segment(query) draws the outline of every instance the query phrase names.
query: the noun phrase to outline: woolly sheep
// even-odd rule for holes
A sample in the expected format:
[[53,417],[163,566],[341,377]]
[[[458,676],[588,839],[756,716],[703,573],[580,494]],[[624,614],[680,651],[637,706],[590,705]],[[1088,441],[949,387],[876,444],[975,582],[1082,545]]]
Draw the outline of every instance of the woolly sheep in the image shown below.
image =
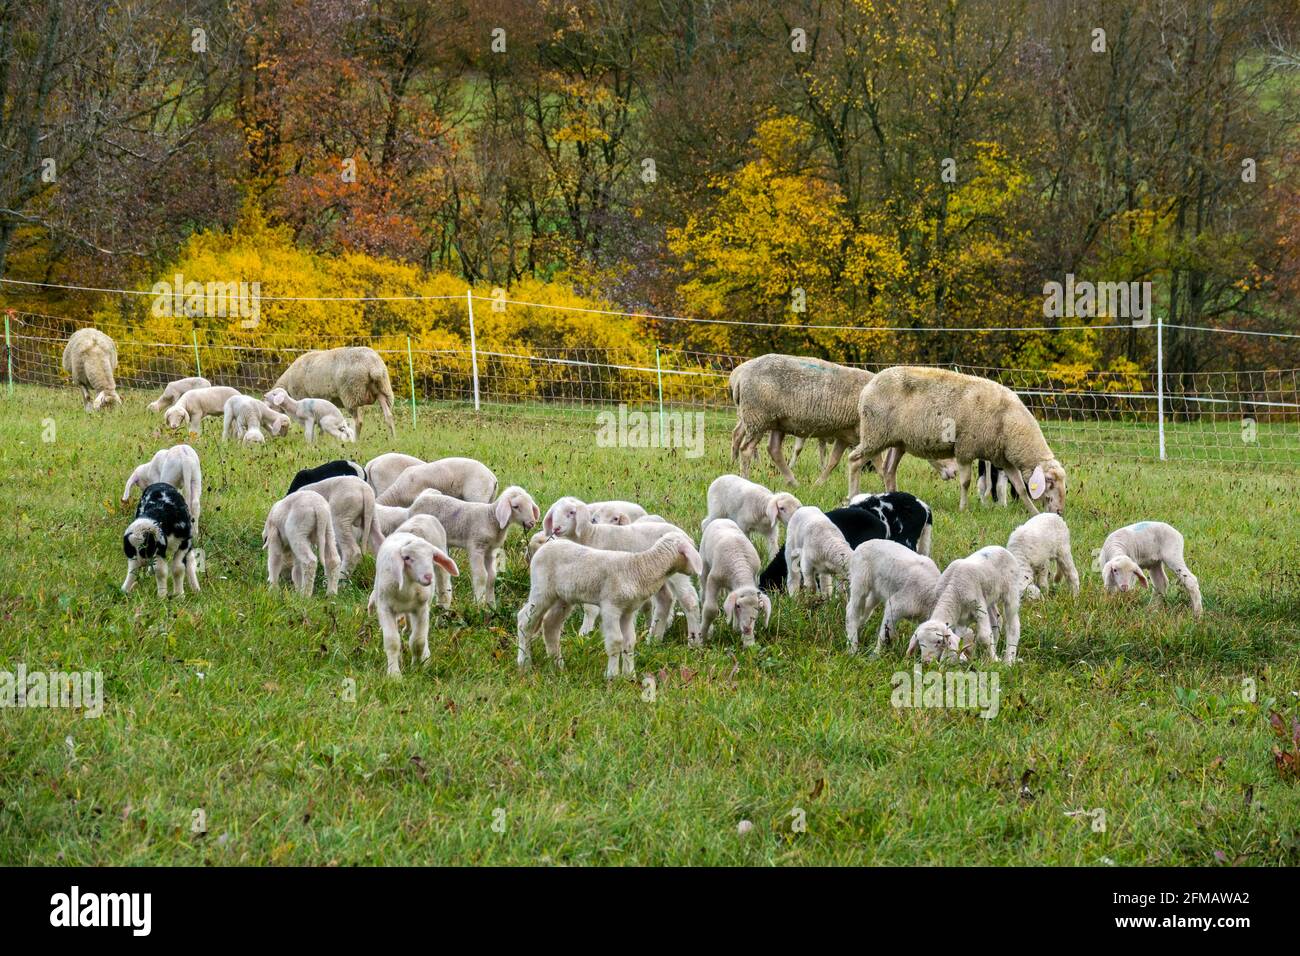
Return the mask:
[[1155,521],[1142,521],[1113,531],[1105,540],[1100,555],[1100,564],[1104,587],[1108,593],[1127,592],[1140,583],[1142,587],[1152,583],[1158,594],[1165,594],[1168,583],[1166,569],[1174,574],[1188,592],[1194,616],[1199,618],[1203,612],[1202,598],[1197,577],[1189,570],[1184,558],[1184,539],[1181,533],[1167,523]]
[[168,428],[176,429],[186,425],[191,434],[197,435],[201,433],[202,422],[206,417],[224,415],[224,406],[229,399],[240,394],[236,389],[228,386],[210,386],[190,390],[181,395],[174,404],[164,412],[164,422]]
[[450,457],[406,468],[376,499],[380,504],[408,507],[423,490],[432,488],[452,497],[471,502],[487,503],[496,499],[497,477],[489,468],[474,459],[461,457]]
[[926,620],[933,609],[940,572],[934,561],[893,540],[869,540],[853,550],[849,574],[850,583],[846,614],[846,634],[849,653],[856,653],[859,645],[859,632],[876,607],[883,604],[882,618],[874,651],[875,656],[881,654],[903,620]]
[[[416,514],[408,518],[399,525],[393,533],[409,533],[417,535],[445,553],[448,549],[446,532],[437,518],[429,514]],[[441,565],[437,565],[434,570],[436,586],[436,599],[440,607],[446,609],[451,607],[453,595],[451,573]]]
[[399,618],[405,618],[410,629],[409,648],[412,658],[425,663],[429,657],[428,638],[429,618],[435,569],[440,568],[449,575],[458,575],[458,567],[445,552],[422,537],[410,532],[398,532],[386,538],[377,556],[374,586],[367,606],[377,613],[382,629],[388,677],[400,678],[400,649]]
[[327,594],[337,595],[341,565],[329,503],[317,491],[302,489],[290,494],[273,505],[264,524],[262,539],[264,548],[267,552],[268,584],[273,589],[277,587],[286,563],[292,561],[291,578],[296,589],[304,596],[311,596],[314,590],[315,574],[318,561],[324,566]]
[[708,637],[712,625],[719,612],[719,595],[723,596],[722,612],[729,624],[740,633],[743,645],[749,647],[755,645],[754,632],[759,613],[763,612],[765,625],[770,621],[771,599],[757,588],[757,578],[761,565],[757,551],[745,533],[735,522],[725,518],[716,518],[709,523],[702,536],[700,546],[703,603],[700,644]]
[[357,436],[352,426],[334,404],[325,399],[309,398],[294,400],[284,388],[276,387],[266,393],[265,400],[271,407],[282,410],[297,420],[303,426],[305,439],[309,444],[314,441],[316,428],[320,429],[343,442],[357,442]]
[[998,546],[987,546],[967,557],[955,560],[945,569],[936,586],[935,602],[929,618],[915,629],[907,650],[908,655],[919,650],[921,660],[927,662],[958,651],[962,643],[961,626],[974,622],[976,629],[975,641],[988,649],[991,660],[997,661],[995,628],[1001,625],[1006,637],[1004,660],[1006,664],[1015,664],[1020,636],[1019,612],[1021,596],[1030,583],[1029,573],[1009,550]]
[[645,550],[619,553],[596,549],[562,538],[551,540],[535,554],[530,571],[530,593],[517,615],[518,665],[522,671],[531,665],[530,642],[540,627],[547,652],[557,668],[563,668],[559,631],[572,608],[580,604],[598,604],[607,658],[606,679],[611,680],[621,672],[632,679],[635,675],[636,616],[638,609],[674,575],[699,574],[702,570],[700,556],[689,537],[680,531],[667,531]]
[[426,464],[425,460],[401,453],[391,452],[376,457],[365,465],[364,476],[374,489],[377,497],[383,494],[396,480],[401,473],[411,467]]
[[150,461],[137,467],[126,481],[121,500],[124,504],[129,501],[132,487],[137,487],[143,490],[154,483],[166,483],[180,490],[189,508],[192,524],[192,536],[197,537],[201,509],[202,473],[198,454],[191,446],[182,443],[157,452]]
[[232,435],[236,440],[251,443],[261,443],[265,441],[263,427],[273,436],[277,437],[286,434],[290,427],[290,419],[260,400],[253,397],[240,394],[227,399],[223,411],[223,441],[229,440]]
[[801,505],[798,499],[786,492],[774,493],[765,487],[733,474],[727,474],[714,479],[707,491],[707,515],[700,528],[706,529],[711,521],[721,518],[731,519],[747,534],[759,534],[765,542],[767,557],[771,558],[777,551],[780,526],[788,522]]
[[[929,459],[954,457],[959,464],[960,509],[967,508],[972,462],[982,458],[1003,469],[1032,515],[1039,512],[1033,501],[1041,497],[1047,511],[1063,513],[1066,490],[1066,473],[1042,435],[1039,424],[1013,391],[991,380],[935,368],[897,366],[882,371],[861,392],[859,403],[861,441],[850,457],[860,464],[893,447],[899,454],[888,456],[881,470],[886,490],[896,490],[896,471],[903,454],[910,453]],[[850,471],[850,495],[857,494],[856,472]]]
[[788,566],[788,591],[792,596],[799,591],[806,580],[825,596],[833,593],[835,579],[847,578],[852,551],[843,533],[825,513],[813,506],[804,506],[797,510],[789,523],[785,548],[786,562]]
[[369,347],[345,347],[326,350],[309,351],[298,357],[275,383],[275,388],[283,389],[292,397],[311,397],[335,401],[350,413],[356,422],[355,436],[359,437],[362,427],[364,406],[378,403],[391,436],[395,435],[392,407],[394,400],[388,369],[379,354]]
[[343,564],[343,574],[350,574],[367,548],[377,554],[383,537],[375,523],[375,503],[373,489],[364,480],[349,476],[337,476],[304,487],[321,495],[328,502],[334,525],[335,538]]
[[153,413],[160,413],[173,404],[186,392],[199,388],[211,387],[211,382],[205,378],[199,377],[190,377],[172,381],[165,387],[160,397],[146,407]]
[[1064,579],[1069,582],[1072,594],[1077,597],[1079,590],[1079,577],[1072,559],[1069,530],[1063,518],[1056,514],[1044,513],[1030,518],[1011,533],[1006,547],[1029,572],[1032,582],[1026,589],[1026,597],[1037,598],[1047,591],[1054,566],[1056,580]]
[[109,404],[120,405],[121,400],[116,391],[113,373],[118,364],[116,345],[110,337],[94,328],[82,328],[72,334],[65,346],[62,359],[63,370],[69,375],[72,384],[82,389],[85,411],[96,411]]

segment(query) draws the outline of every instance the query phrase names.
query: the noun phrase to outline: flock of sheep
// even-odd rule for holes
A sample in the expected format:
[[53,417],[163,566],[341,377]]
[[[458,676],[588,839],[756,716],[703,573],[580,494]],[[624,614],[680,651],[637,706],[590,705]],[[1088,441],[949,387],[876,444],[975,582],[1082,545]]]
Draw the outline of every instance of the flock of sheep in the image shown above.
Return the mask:
[[[894,367],[875,374],[811,358],[770,354],[738,365],[729,382],[738,413],[731,447],[743,474],[719,476],[709,487],[699,546],[691,535],[635,502],[559,498],[544,515],[525,489],[511,485],[498,493],[498,478],[483,462],[457,457],[428,462],[392,451],[364,465],[340,459],[300,472],[266,518],[263,533],[269,584],[275,588],[287,567],[297,590],[310,596],[320,564],[331,596],[368,549],[376,558],[369,608],[380,618],[389,675],[401,675],[401,627],[406,626],[411,660],[427,661],[430,605],[449,607],[458,566],[448,553],[455,548],[467,555],[475,602],[494,604],[496,571],[511,527],[540,528],[527,542],[530,594],[517,615],[518,666],[530,667],[532,641],[539,632],[554,666],[562,667],[561,630],[572,611],[583,608],[582,634],[601,627],[607,656],[606,677],[634,676],[638,614],[650,610],[648,640],[661,639],[680,606],[690,646],[702,645],[720,614],[749,647],[772,610],[770,592],[811,587],[828,596],[847,583],[846,632],[849,651],[857,651],[859,631],[877,606],[884,608],[874,652],[882,652],[903,620],[919,621],[907,650],[925,661],[970,655],[977,646],[997,661],[998,633],[1004,634],[1003,662],[1016,661],[1021,597],[1037,598],[1054,579],[1080,589],[1064,513],[1066,476],[1029,411],[1012,391],[990,380],[932,368]],[[171,383],[149,409],[197,434],[204,416],[224,415],[223,438],[263,442],[264,430],[282,436],[296,418],[310,442],[316,429],[355,442],[364,405],[379,403],[392,434],[392,391],[382,359],[367,347],[308,352],[295,361],[262,401],[194,377]],[[182,444],[161,451],[131,474],[122,497],[143,490],[136,514],[124,537],[129,592],[139,572],[152,564],[160,597],[198,589],[193,547],[201,508],[202,473],[195,449]],[[926,503],[895,487],[898,463],[909,451],[960,483],[962,510],[978,464],[983,498],[1002,479],[1033,515],[1002,546],[988,545],[940,570],[930,557],[934,514]],[[1183,535],[1165,522],[1141,521],[1110,533],[1101,549],[1100,570],[1107,593],[1149,585],[1162,594],[1172,573],[1188,592],[1195,616],[1202,611],[1199,583],[1185,563]],[[781,449],[786,435],[823,442],[823,482],[850,448],[849,505],[824,512],[747,479],[754,452],[765,436],[777,470],[795,484]],[[108,336],[88,328],[70,339],[63,362],[92,410],[119,403],[112,377],[117,352]],[[875,495],[858,494],[860,471],[869,464],[882,474],[886,491]],[[355,429],[332,400],[340,401],[356,420]]]

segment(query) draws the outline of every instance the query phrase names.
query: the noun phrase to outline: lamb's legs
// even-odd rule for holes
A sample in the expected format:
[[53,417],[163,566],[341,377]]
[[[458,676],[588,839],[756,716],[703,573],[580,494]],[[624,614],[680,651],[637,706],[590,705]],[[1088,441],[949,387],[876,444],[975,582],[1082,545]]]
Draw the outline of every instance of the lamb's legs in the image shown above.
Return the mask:
[[183,552],[179,548],[169,561],[169,573],[172,596],[179,597],[184,595],[184,580],[186,571],[185,562],[187,552]]
[[1188,567],[1180,555],[1165,562],[1169,569],[1173,573],[1188,592],[1194,616],[1198,618],[1202,615],[1203,609],[1202,598],[1198,580]]
[[531,660],[530,649],[531,639],[547,608],[536,606],[529,601],[524,604],[517,613],[517,665],[520,670],[526,670],[531,667]]
[[487,605],[495,605],[496,551],[492,550],[485,555],[483,563],[484,571],[484,592]]
[[856,653],[858,649],[859,634],[863,621],[868,618],[874,605],[870,600],[869,594],[864,594],[851,582],[849,595],[846,608],[846,636],[849,653]]
[[556,668],[562,670],[564,666],[561,649],[561,633],[563,625],[571,610],[570,606],[562,604],[557,604],[550,609],[542,619],[542,628],[543,638],[547,653]]
[[384,647],[387,660],[387,675],[396,678],[400,677],[400,661],[401,641],[397,616],[387,606],[380,604],[377,610],[383,636]]
[[624,637],[621,621],[622,611],[614,605],[601,605],[601,623],[607,657],[607,665],[605,675],[607,681],[612,680],[619,674]]
[[304,434],[305,442],[309,444],[314,443],[315,429],[315,420],[309,417],[304,423]]
[[787,538],[786,558],[787,568],[787,590],[789,595],[793,596],[798,593],[802,585],[802,553],[791,551]]
[[970,462],[959,462],[958,467],[958,479],[960,494],[959,510],[963,511],[967,510],[969,499],[969,489],[972,473],[972,467]]
[[424,604],[407,617],[410,627],[409,646],[413,662],[418,659],[422,664],[429,660],[430,654],[428,643],[429,619],[429,604]]
[[1013,596],[1007,600],[1003,607],[1003,626],[1005,643],[1004,660],[1005,664],[1015,664],[1017,657],[1017,652],[1020,635],[1019,608],[1018,598]]
[[1151,582],[1156,593],[1163,596],[1166,592],[1168,584],[1168,579],[1164,567],[1161,563],[1156,563],[1148,569]]
[[[322,556],[322,562],[324,566],[327,594],[332,596],[337,594],[342,571],[342,563],[333,555],[327,553]],[[312,574],[314,580],[314,568]]]
[[[647,638],[647,643],[655,642],[662,638],[671,624],[673,601],[673,594],[666,583],[651,599],[652,607],[650,626]],[[593,614],[593,624],[597,616]]]
[[583,636],[590,633],[594,630],[599,619],[599,607],[596,605],[584,605],[584,613],[582,622],[579,631],[579,636]]
[[476,550],[469,553],[469,559],[473,592],[476,603],[485,603],[487,595],[486,582],[487,573],[484,554]]
[[305,537],[290,541],[290,545],[294,558],[294,572],[297,576],[295,583],[302,595],[310,597],[314,590],[314,583],[317,564],[317,559]]
[[434,571],[438,606],[447,610],[451,607],[453,598],[453,587],[450,573],[440,566],[436,566]]
[[666,583],[673,597],[682,608],[686,623],[688,645],[700,646],[702,642],[699,598],[688,576],[679,573],[671,575]]
[[1064,549],[1057,557],[1057,563],[1058,579],[1063,576],[1068,582],[1074,597],[1078,596],[1080,585],[1079,575],[1068,549]]
[[128,559],[128,570],[126,578],[123,583],[122,590],[125,593],[130,593],[135,587],[140,570],[145,566],[146,562],[139,558]]
[[898,606],[891,600],[886,602],[882,614],[882,619],[878,634],[878,639],[876,651],[876,656],[880,655],[886,645],[890,643],[895,632],[900,615]]
[[620,658],[622,674],[630,679],[635,679],[635,668],[634,657],[636,642],[636,609],[625,612],[622,616],[620,624],[623,635],[622,646]]
[[990,621],[990,610],[982,605],[975,613],[975,617],[977,628],[976,640],[978,645],[987,649],[991,660],[997,661],[996,643],[993,637],[992,627]]
[[782,446],[785,436],[783,432],[773,431],[769,434],[768,448],[770,456],[778,471],[792,487],[797,484],[797,480],[785,461],[782,450]]
[[710,579],[706,577],[704,587],[701,627],[701,643],[708,638],[713,623],[719,613],[717,579]]

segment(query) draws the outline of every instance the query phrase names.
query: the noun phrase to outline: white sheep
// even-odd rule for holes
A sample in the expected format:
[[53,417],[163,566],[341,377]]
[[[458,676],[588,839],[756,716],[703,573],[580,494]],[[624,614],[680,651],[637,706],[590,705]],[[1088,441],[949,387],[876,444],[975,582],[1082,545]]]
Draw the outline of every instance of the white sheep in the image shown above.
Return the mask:
[[540,627],[548,654],[558,669],[563,667],[559,631],[572,608],[590,603],[599,606],[607,658],[606,679],[611,680],[621,673],[631,678],[635,677],[636,614],[648,599],[660,591],[669,577],[702,573],[701,559],[689,537],[680,531],[667,531],[645,550],[621,553],[592,548],[564,538],[555,538],[537,551],[530,568],[530,597],[517,614],[518,665],[522,671],[531,665],[530,643]]
[[124,504],[130,500],[132,487],[138,488],[142,491],[150,485],[159,482],[170,484],[182,493],[190,512],[193,536],[197,537],[201,507],[202,485],[202,472],[198,454],[191,446],[182,443],[157,452],[150,461],[137,467],[126,481],[121,500]]
[[907,651],[908,655],[919,650],[922,661],[932,661],[943,655],[956,654],[962,646],[961,626],[973,623],[976,629],[975,640],[987,649],[992,660],[997,661],[995,629],[1000,626],[1005,632],[1004,663],[1015,664],[1020,636],[1019,612],[1021,596],[1030,584],[1030,574],[1010,551],[998,546],[986,546],[968,557],[955,560],[945,569],[936,586],[935,602],[929,618],[915,629]]
[[114,372],[118,364],[116,345],[110,337],[94,328],[83,328],[74,332],[66,343],[62,358],[62,366],[74,385],[81,387],[85,411],[96,411],[107,405],[121,405],[121,400],[115,389]]
[[630,524],[647,516],[646,509],[638,504],[629,501],[615,500],[588,503],[593,523],[625,525]]
[[413,659],[417,657],[422,664],[429,659],[428,638],[430,607],[436,568],[441,568],[450,575],[458,575],[458,568],[446,552],[414,533],[397,532],[385,539],[377,557],[374,585],[368,604],[377,614],[381,626],[387,663],[387,675],[400,678],[400,654],[401,646],[399,618],[404,618],[410,627],[409,648]]
[[771,599],[756,586],[761,565],[758,554],[748,537],[735,522],[725,518],[716,518],[709,523],[702,536],[699,549],[702,565],[701,575],[703,602],[700,643],[709,636],[711,627],[719,612],[719,595],[723,596],[721,609],[728,623],[740,633],[743,645],[749,647],[755,645],[754,633],[759,613],[763,613],[765,626],[770,620]]
[[884,605],[874,653],[880,655],[895,633],[900,622],[906,620],[926,620],[933,609],[940,572],[934,561],[892,540],[876,539],[863,542],[852,553],[849,575],[850,583],[846,614],[846,634],[849,653],[857,653],[861,628],[877,606]]
[[222,438],[225,442],[233,436],[236,440],[248,443],[261,443],[265,441],[263,428],[273,436],[277,437],[286,434],[290,427],[290,419],[257,398],[240,394],[230,397],[224,405]]
[[1046,592],[1055,570],[1055,580],[1068,580],[1073,595],[1077,597],[1080,585],[1079,576],[1071,555],[1070,533],[1065,521],[1058,514],[1044,513],[1030,518],[1011,533],[1006,547],[1030,573],[1032,582],[1025,591],[1027,597],[1036,599]]
[[358,439],[353,428],[337,406],[325,399],[311,398],[293,399],[284,388],[276,387],[266,393],[265,400],[271,407],[282,410],[300,423],[304,430],[305,441],[313,443],[317,428],[344,442],[354,442]]
[[[393,533],[409,533],[417,535],[445,553],[448,549],[446,532],[437,518],[430,514],[416,514],[408,518],[399,525]],[[435,576],[437,602],[444,610],[452,606],[453,590],[452,573],[442,566],[436,565],[434,570]]]
[[1166,592],[1168,581],[1166,570],[1173,573],[1188,592],[1194,616],[1199,618],[1203,612],[1202,598],[1197,577],[1189,569],[1184,558],[1184,539],[1182,534],[1169,524],[1156,521],[1142,521],[1114,531],[1105,539],[1099,559],[1105,589],[1108,593],[1129,591],[1138,583],[1145,587],[1149,582],[1161,596]]
[[770,559],[777,553],[780,525],[787,523],[801,506],[799,499],[786,492],[774,493],[765,487],[733,474],[726,474],[714,479],[707,491],[707,516],[700,527],[705,530],[711,521],[720,518],[732,519],[746,534],[758,534],[765,541],[767,558]]
[[367,548],[377,554],[384,537],[375,521],[375,502],[373,489],[362,479],[350,476],[337,476],[304,486],[325,498],[329,505],[334,524],[335,537],[343,565],[343,574],[351,574]]
[[468,556],[475,600],[479,603],[494,604],[498,555],[511,525],[518,524],[526,530],[534,526],[540,518],[540,510],[528,492],[517,486],[510,486],[492,503],[466,501],[428,489],[416,497],[409,510],[410,514],[431,514],[439,520],[444,528],[450,546],[464,549]]
[[297,358],[275,383],[275,388],[284,389],[289,396],[314,396],[320,399],[336,401],[354,417],[356,424],[355,430],[350,429],[354,441],[361,431],[365,406],[378,403],[391,436],[395,434],[392,410],[394,399],[388,369],[379,354],[372,348],[361,346],[308,351]]
[[169,429],[176,429],[186,425],[191,434],[197,435],[201,433],[202,421],[207,417],[224,415],[224,406],[229,399],[240,394],[236,389],[228,386],[209,386],[186,391],[164,413],[164,422]]
[[785,547],[788,592],[794,596],[806,581],[824,595],[833,594],[835,579],[845,580],[848,576],[852,550],[840,529],[818,508],[811,506],[799,507],[789,522]]
[[211,387],[211,382],[206,378],[194,376],[172,381],[164,389],[161,396],[147,406],[149,411],[156,414],[162,412],[173,404],[186,392],[198,388]]
[[390,452],[378,456],[366,464],[364,470],[366,478],[374,489],[377,497],[383,494],[394,482],[402,472],[411,467],[426,464],[422,459],[402,453]]
[[405,468],[397,477],[376,499],[381,504],[408,507],[423,490],[435,489],[446,495],[466,501],[485,503],[495,500],[498,483],[496,475],[482,463],[470,458],[451,457]]
[[277,502],[270,510],[263,528],[263,547],[267,552],[269,586],[273,589],[278,586],[286,561],[292,561],[291,578],[298,591],[305,596],[312,596],[318,557],[313,551],[313,544],[325,571],[327,594],[337,595],[341,566],[329,504],[316,490],[300,489]]

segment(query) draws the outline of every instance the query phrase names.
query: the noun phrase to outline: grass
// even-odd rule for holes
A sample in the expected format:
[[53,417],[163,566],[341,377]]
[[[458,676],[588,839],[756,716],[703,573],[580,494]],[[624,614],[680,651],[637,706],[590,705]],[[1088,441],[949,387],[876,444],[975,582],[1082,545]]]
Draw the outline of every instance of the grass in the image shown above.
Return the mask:
[[[148,582],[124,597],[120,536],[129,514],[117,501],[129,469],[172,440],[132,393],[123,411],[89,417],[72,391],[31,388],[0,404],[0,670],[101,670],[107,683],[104,715],[92,720],[68,709],[16,709],[0,712],[0,862],[12,864],[622,864],[1300,864],[1300,785],[1275,771],[1268,710],[1297,717],[1300,581],[1291,569],[1299,525],[1295,473],[1065,458],[1072,478],[1067,511],[1084,586],[1078,602],[1057,594],[1024,609],[1020,665],[999,667],[1000,712],[988,721],[968,710],[892,708],[891,674],[909,668],[897,646],[880,660],[845,654],[842,601],[778,599],[759,648],[746,652],[723,625],[703,651],[686,649],[680,619],[664,644],[638,646],[639,671],[660,676],[653,703],[636,683],[605,684],[603,647],[568,623],[565,673],[552,672],[537,646],[537,672],[523,678],[514,669],[514,614],[528,590],[520,534],[512,533],[495,611],[474,608],[461,581],[453,610],[435,614],[430,667],[386,681],[379,629],[364,613],[372,558],[335,599],[268,592],[259,537],[264,515],[298,468],[335,456],[336,445],[307,448],[299,436],[257,450],[223,446],[212,422],[196,443],[205,467],[203,593],[162,603]],[[424,457],[472,454],[546,504],[561,494],[633,498],[689,528],[698,528],[707,481],[727,468],[730,421],[710,419],[705,454],[596,447],[594,415],[547,422],[424,409],[417,429],[401,414],[396,444],[372,426],[352,456],[364,460],[392,447]],[[1142,518],[1167,519],[1182,529],[1206,598],[1206,617],[1193,622],[1184,594],[1105,601],[1089,557],[1109,529]],[[909,460],[902,483],[936,507],[935,557],[940,563],[1004,540],[1024,512],[980,507],[956,514],[956,488]],[[826,488],[799,487],[804,502],[829,507],[843,494],[842,471]],[[1068,813],[1102,809],[1105,828]],[[1257,701],[1243,700],[1243,679],[1255,681]],[[815,454],[798,467],[810,478]]]

